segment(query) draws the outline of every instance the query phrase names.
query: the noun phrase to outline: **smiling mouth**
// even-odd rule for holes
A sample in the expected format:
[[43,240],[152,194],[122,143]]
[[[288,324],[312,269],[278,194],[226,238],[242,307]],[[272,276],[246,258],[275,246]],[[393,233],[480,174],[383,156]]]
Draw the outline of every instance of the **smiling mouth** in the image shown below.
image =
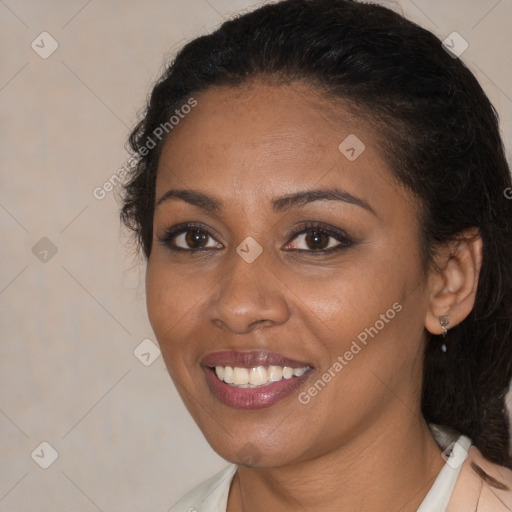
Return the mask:
[[230,351],[212,352],[204,357],[201,362],[210,391],[219,401],[228,406],[237,409],[258,409],[268,407],[286,398],[298,390],[311,376],[314,366],[307,362],[289,358],[279,354],[266,351]]
[[235,388],[263,388],[273,383],[285,380],[290,380],[301,376],[311,369],[311,366],[296,367],[272,365],[268,366],[258,366],[250,368],[241,367],[221,366],[218,365],[210,368],[216,375],[219,380]]

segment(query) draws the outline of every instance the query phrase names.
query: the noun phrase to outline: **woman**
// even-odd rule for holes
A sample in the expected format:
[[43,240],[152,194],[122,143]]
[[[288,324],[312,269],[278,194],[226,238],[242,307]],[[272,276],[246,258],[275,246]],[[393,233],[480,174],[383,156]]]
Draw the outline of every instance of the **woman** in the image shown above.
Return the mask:
[[512,510],[512,463],[505,398],[512,373],[512,247],[511,202],[504,196],[511,184],[495,112],[472,73],[430,33],[384,7],[347,0],[285,0],[224,23],[217,31],[186,44],[155,86],[145,116],[129,138],[137,160],[125,189],[122,219],[133,230],[147,259],[146,285],[148,314],[168,369],[187,408],[215,451],[233,464],[183,498],[170,511],[230,512],[274,510],[470,512]]

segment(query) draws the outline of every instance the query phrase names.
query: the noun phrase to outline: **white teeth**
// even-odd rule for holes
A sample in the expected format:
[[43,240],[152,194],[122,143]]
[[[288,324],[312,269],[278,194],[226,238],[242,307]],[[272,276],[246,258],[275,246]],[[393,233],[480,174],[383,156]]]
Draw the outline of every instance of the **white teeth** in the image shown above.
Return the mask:
[[284,367],[283,370],[283,376],[285,379],[289,379],[292,378],[293,374],[293,369],[289,367]]
[[234,381],[234,375],[233,368],[229,367],[225,367],[224,370],[224,376],[223,378],[224,382],[232,384]]
[[277,381],[281,380],[283,376],[283,368],[279,366],[270,366],[269,369],[269,379],[274,382]]
[[266,383],[268,379],[268,373],[264,366],[258,366],[250,370],[249,379],[249,383],[252,385],[262,385]]
[[235,367],[234,369],[233,367],[234,378],[233,383],[236,385],[244,385],[249,383],[249,370],[246,368]]
[[218,378],[226,383],[235,387],[248,388],[252,388],[265,386],[283,379],[289,380],[293,377],[300,377],[310,369],[310,367],[296,368],[276,366],[269,366],[268,369],[263,366],[254,367],[250,369],[241,367],[215,366],[215,372]]

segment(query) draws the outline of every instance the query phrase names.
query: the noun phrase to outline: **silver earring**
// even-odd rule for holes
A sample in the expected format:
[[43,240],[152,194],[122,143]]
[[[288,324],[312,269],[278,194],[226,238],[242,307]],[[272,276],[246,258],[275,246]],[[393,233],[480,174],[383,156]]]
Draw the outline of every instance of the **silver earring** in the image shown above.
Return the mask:
[[[438,317],[439,322],[443,330],[442,337],[445,338],[447,334],[448,331],[446,327],[449,323],[449,319],[447,315],[442,315]],[[447,347],[445,342],[441,345],[441,349],[444,353],[445,352],[447,351]]]

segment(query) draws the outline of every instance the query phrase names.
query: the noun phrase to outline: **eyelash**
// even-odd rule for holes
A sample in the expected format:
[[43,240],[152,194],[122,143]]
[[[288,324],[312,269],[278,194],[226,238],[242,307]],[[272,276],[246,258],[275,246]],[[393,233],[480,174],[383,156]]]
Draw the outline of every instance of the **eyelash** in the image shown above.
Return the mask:
[[[344,231],[332,228],[322,223],[312,222],[305,222],[293,232],[287,245],[299,235],[306,233],[313,232],[331,237],[338,241],[339,244],[328,249],[288,249],[288,251],[306,252],[321,255],[332,253],[336,251],[350,247],[354,243],[351,239]],[[173,244],[174,240],[178,235],[192,231],[198,231],[215,240],[215,236],[210,231],[199,224],[193,223],[184,223],[173,226],[164,232],[166,233],[157,236],[158,241],[167,247],[170,251],[189,253],[210,251],[211,248],[184,249]]]

